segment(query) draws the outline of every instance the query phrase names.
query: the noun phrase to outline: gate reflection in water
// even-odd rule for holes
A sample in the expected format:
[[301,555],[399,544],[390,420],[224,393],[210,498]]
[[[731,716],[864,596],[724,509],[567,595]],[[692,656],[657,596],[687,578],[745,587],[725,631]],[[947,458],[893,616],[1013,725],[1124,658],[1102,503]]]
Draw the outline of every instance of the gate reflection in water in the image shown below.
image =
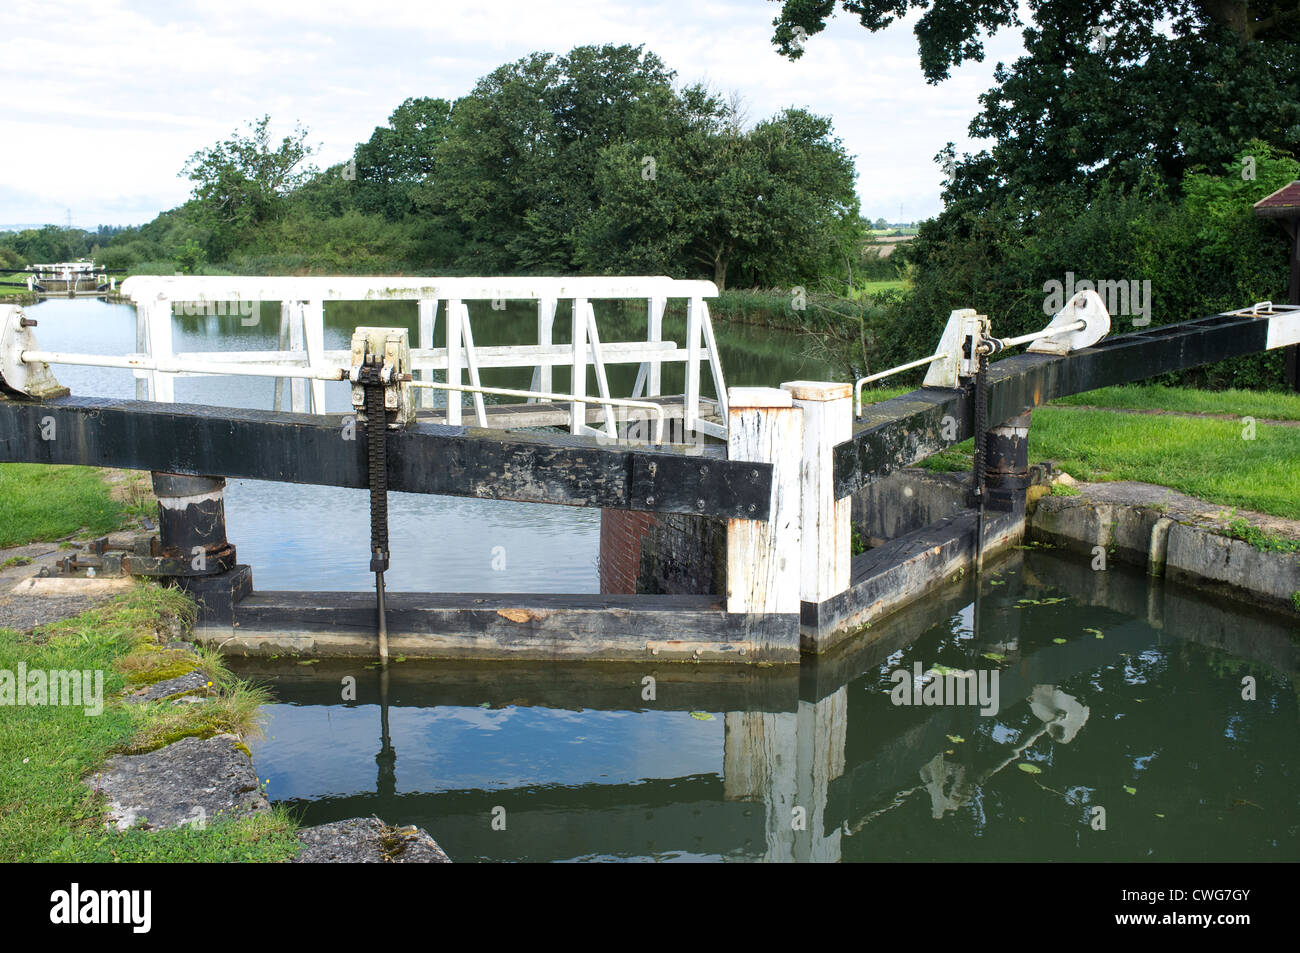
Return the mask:
[[[870,860],[1300,860],[1296,681],[1300,652],[1285,622],[1116,568],[1104,573],[1050,553],[1018,553],[986,573],[977,628],[969,580],[871,628],[869,645],[835,653],[793,675],[755,668],[717,672],[698,666],[497,665],[397,664],[381,705],[380,674],[356,664],[234,660],[241,675],[268,678],[278,698],[253,755],[273,799],[294,807],[308,824],[369,814],[429,829],[455,860],[692,859],[799,861]],[[918,663],[958,670],[997,669],[1001,710],[987,718],[970,706],[895,706],[889,673]],[[340,702],[342,679],[357,678],[357,701]],[[1242,677],[1257,680],[1257,699],[1242,700]],[[655,676],[655,700],[643,700],[645,675]],[[385,716],[392,749],[381,751]]]

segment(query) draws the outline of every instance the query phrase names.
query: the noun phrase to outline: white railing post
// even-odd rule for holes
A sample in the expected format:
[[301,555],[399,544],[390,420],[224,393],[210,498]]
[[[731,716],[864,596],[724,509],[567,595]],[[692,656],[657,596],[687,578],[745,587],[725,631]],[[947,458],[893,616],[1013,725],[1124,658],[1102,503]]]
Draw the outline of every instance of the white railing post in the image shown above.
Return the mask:
[[[586,299],[576,297],[572,304],[572,370],[571,393],[578,396],[586,396],[587,344],[587,326],[585,318]],[[581,434],[581,427],[585,426],[585,405],[574,400],[570,406],[570,433]]]
[[[467,304],[461,303],[458,308],[458,319],[460,323],[463,346],[471,385],[476,388],[481,387],[478,361],[474,344],[468,308]],[[487,422],[484,397],[482,392],[477,390],[472,393],[477,421],[480,427],[487,427]]]
[[[307,363],[312,369],[319,369],[323,366],[324,352],[324,312],[323,302],[319,300],[301,302]],[[325,384],[324,380],[312,379],[310,383],[310,408],[312,412],[320,414],[325,413]]]
[[684,410],[683,427],[688,434],[698,430],[698,413],[700,386],[699,350],[701,341],[701,298],[692,298],[688,302],[687,311],[686,352]]
[[[150,305],[147,319],[148,353],[155,361],[171,361],[173,348],[171,301],[164,296],[160,296]],[[174,375],[157,371],[150,371],[148,385],[149,399],[159,402],[174,402]]]
[[800,508],[800,483],[803,413],[794,406],[790,392],[775,388],[743,387],[730,390],[728,459],[773,464],[769,519],[765,520],[730,519],[727,527],[727,612],[796,615],[800,612],[801,517]]
[[[538,347],[546,347],[552,345],[554,321],[558,302],[556,298],[539,298],[537,323],[538,329]],[[548,363],[539,363],[534,369],[532,389],[544,392],[551,392],[553,388],[552,364]]]
[[[460,310],[461,304],[460,300],[447,300],[447,361],[446,384],[462,385],[462,373],[463,361]],[[461,391],[447,391],[446,423],[459,426],[462,422],[462,408]]]
[[[289,337],[289,350],[296,356],[305,356],[305,342],[303,302],[295,300],[286,300],[281,303],[283,319],[287,322]],[[290,379],[291,411],[295,413],[307,413],[307,394],[306,381],[299,378]]]
[[[438,303],[437,299],[420,298],[418,302],[418,348],[428,350],[433,349]],[[426,408],[432,407],[433,401],[432,391],[428,389],[420,389],[419,406]],[[419,379],[425,381],[432,380],[432,370],[426,368],[419,371]]]
[[791,394],[794,407],[802,412],[803,424],[801,479],[801,518],[802,532],[800,597],[803,602],[818,604],[848,589],[851,581],[851,496],[835,499],[833,448],[852,437],[853,403],[853,386],[846,383],[796,381],[782,384],[782,389]]

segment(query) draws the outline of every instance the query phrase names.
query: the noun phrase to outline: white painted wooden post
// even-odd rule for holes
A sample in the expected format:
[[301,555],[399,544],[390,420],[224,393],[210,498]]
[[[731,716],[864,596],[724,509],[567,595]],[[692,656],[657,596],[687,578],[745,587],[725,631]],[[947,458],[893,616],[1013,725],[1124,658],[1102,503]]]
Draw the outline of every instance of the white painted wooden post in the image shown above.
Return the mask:
[[[466,361],[469,373],[470,384],[475,387],[482,387],[479,371],[479,367],[471,327],[468,306],[462,302],[457,309],[457,315],[451,319],[459,322]],[[487,427],[484,396],[481,392],[475,391],[472,398],[475,409],[477,423],[482,427]]]
[[[549,347],[553,340],[553,329],[558,301],[553,298],[540,298],[538,302],[538,347]],[[537,364],[534,372],[532,389],[544,392],[553,392],[552,381],[552,365],[548,363]],[[536,402],[533,398],[529,402]]]
[[[173,352],[171,301],[161,296],[150,304],[147,322],[148,340],[148,352],[155,361],[171,361]],[[149,388],[151,400],[161,402],[174,402],[174,375],[153,370],[150,374]]]
[[[287,302],[281,300],[280,318],[277,342],[277,350],[283,352],[289,349],[289,313],[287,309]],[[284,410],[284,391],[288,378],[279,377],[275,379],[274,398],[274,410],[278,412]]]
[[694,433],[697,429],[700,386],[699,351],[701,340],[701,317],[702,299],[695,298],[688,300],[687,313],[685,384],[683,428],[686,433]]
[[[611,395],[593,306],[588,302],[585,309],[589,343],[596,373],[599,397],[609,398]],[[618,431],[613,408],[609,403],[602,406],[607,435],[617,439]],[[584,409],[584,425],[585,423],[585,407]]]
[[[573,300],[572,317],[572,379],[571,393],[576,396],[585,396],[587,372],[587,327],[585,316],[587,301],[581,298]],[[581,432],[580,428],[585,425],[585,404],[573,400],[570,410],[570,432],[577,435]]]
[[[648,324],[647,339],[651,344],[656,344],[662,341],[662,330],[663,320],[667,299],[663,297],[650,297],[648,305]],[[657,397],[661,395],[661,361],[656,358],[649,362],[648,384],[646,394],[650,397]]]
[[[300,302],[303,323],[305,344],[308,364],[313,367],[324,367],[324,357],[323,302],[319,300]],[[313,379],[310,383],[310,411],[319,414],[325,413],[325,381]]]
[[[437,299],[420,299],[417,304],[418,308],[418,347],[422,349],[433,349],[438,303]],[[429,388],[419,388],[419,407],[430,408],[433,404],[433,390]],[[434,373],[429,369],[420,369],[418,379],[431,382]]]
[[774,388],[742,387],[729,390],[728,459],[774,464],[769,520],[729,519],[727,549],[727,611],[735,613],[799,613],[801,543],[800,480],[803,415],[801,409],[794,407],[790,392]]
[[[305,352],[305,342],[303,302],[294,300],[281,302],[282,314],[287,322],[289,334],[289,350],[299,357]],[[290,378],[291,412],[304,414],[307,410],[306,403],[307,395],[306,380],[299,378]]]
[[[457,300],[449,300],[447,306],[447,360],[446,383],[458,385],[462,384],[462,369],[463,363],[462,354],[461,323],[459,319],[461,302]],[[459,426],[462,422],[462,391],[446,391],[447,400],[446,423]]]
[[817,604],[848,590],[851,578],[851,497],[836,499],[834,493],[833,448],[852,437],[852,385],[844,383],[796,381],[782,384],[782,388],[791,394],[794,406],[803,412],[803,428],[801,477],[801,497],[802,535],[800,596],[802,601]]
[[[152,303],[147,300],[136,303],[137,318],[136,339],[136,353],[143,355],[149,355],[149,337],[150,310]],[[149,400],[151,396],[152,371],[137,370],[133,372],[135,379],[135,392],[137,400]]]

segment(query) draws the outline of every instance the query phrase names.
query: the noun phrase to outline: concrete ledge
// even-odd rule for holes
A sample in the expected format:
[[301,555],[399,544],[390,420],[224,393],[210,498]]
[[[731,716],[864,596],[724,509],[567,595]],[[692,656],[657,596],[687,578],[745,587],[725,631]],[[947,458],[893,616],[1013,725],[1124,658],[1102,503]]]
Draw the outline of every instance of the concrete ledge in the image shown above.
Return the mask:
[[[803,603],[800,646],[804,652],[821,653],[853,635],[863,627],[911,603],[951,581],[953,576],[968,571],[974,564],[978,514],[969,509],[853,558],[852,583],[847,591],[819,604]],[[1023,515],[985,512],[985,560],[1022,541],[1024,529]]]
[[[412,658],[553,659],[754,662],[798,662],[798,615],[728,613],[714,596],[643,596],[502,594],[389,593],[387,601],[390,655]],[[230,654],[362,658],[377,657],[375,605],[372,593],[261,592],[238,602],[231,624],[208,622],[195,630],[195,639]]]
[[[1222,508],[1160,487],[1133,483],[1079,484],[1080,496],[1043,496],[1029,518],[1029,537],[1092,557],[1100,545],[1108,558],[1146,568],[1149,574],[1159,576],[1294,611],[1293,593],[1300,591],[1300,556],[1294,553],[1264,552],[1245,542],[1220,533],[1227,525]],[[1300,524],[1257,514],[1241,514],[1266,531],[1294,536]]]

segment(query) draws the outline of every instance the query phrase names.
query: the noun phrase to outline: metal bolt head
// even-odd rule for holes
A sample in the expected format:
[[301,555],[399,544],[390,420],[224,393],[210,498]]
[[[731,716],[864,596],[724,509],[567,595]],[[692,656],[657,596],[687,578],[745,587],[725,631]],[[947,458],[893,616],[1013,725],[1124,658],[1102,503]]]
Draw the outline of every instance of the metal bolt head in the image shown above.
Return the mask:
[[759,476],[759,471],[755,469],[751,471],[751,477],[756,480]]
[[705,505],[705,501],[701,498],[702,499],[697,499],[696,505],[697,509],[703,509]]
[[19,326],[23,328],[35,327],[38,326],[37,320],[24,317],[19,319]]
[[748,511],[752,513],[756,511],[756,505],[752,503],[748,505]]
[[646,504],[649,506],[653,506],[655,501],[655,496],[648,496],[646,499]]

